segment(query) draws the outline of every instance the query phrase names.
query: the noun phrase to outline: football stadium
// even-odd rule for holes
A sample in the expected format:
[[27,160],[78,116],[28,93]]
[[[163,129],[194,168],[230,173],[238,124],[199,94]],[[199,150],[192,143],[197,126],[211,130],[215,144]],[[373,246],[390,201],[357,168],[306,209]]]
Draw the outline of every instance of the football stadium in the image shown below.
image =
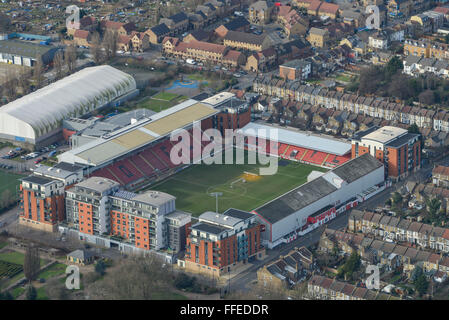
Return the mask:
[[[58,161],[85,166],[85,175],[109,178],[117,182],[129,191],[140,192],[151,190],[161,191],[176,196],[176,207],[197,217],[206,211],[223,212],[230,208],[240,209],[255,214],[264,227],[263,238],[268,248],[288,241],[322,224],[381,190],[384,186],[384,169],[382,164],[368,154],[351,160],[351,144],[345,141],[260,122],[251,122],[251,111],[248,102],[238,99],[231,93],[221,93],[212,97],[195,97],[153,115],[134,121],[129,125],[73,149],[58,156]],[[224,129],[232,129],[237,133],[235,139],[224,147],[234,151],[234,164],[176,164],[171,161],[170,153],[177,142],[170,140],[170,135],[183,129],[188,130],[189,142],[184,141],[192,163],[200,156],[211,141],[203,141],[194,134],[194,126],[201,129],[203,139],[207,129],[217,129],[224,136]],[[261,152],[277,160],[277,172],[273,175],[260,175],[259,170],[264,165],[247,163],[248,157],[256,152]],[[244,137],[238,141],[243,141],[243,148],[236,149],[235,143],[240,134]],[[270,133],[274,128],[277,135],[274,139]],[[238,164],[243,156],[243,164]]]

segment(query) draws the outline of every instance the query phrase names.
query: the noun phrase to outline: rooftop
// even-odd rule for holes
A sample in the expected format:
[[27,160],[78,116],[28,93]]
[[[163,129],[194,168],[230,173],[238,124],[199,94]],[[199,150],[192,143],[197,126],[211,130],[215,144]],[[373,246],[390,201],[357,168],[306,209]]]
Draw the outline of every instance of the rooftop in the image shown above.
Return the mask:
[[91,190],[102,193],[114,187],[117,187],[121,185],[115,181],[106,178],[93,176],[83,181],[76,184],[75,186]]
[[300,210],[337,190],[341,187],[340,181],[350,183],[383,166],[377,159],[368,154],[365,154],[357,158],[351,160],[317,178],[298,187],[281,196],[254,210],[258,214],[266,219],[272,224]]
[[386,144],[399,137],[402,135],[406,134],[408,131],[404,129],[397,127],[390,126],[386,126],[379,129],[364,136],[363,135],[363,139],[376,141],[381,143]]
[[277,130],[277,137],[279,142],[310,149],[333,154],[338,155],[345,155],[351,151],[351,145],[348,143],[329,138],[328,138],[294,130],[281,128],[276,126],[271,126],[259,123],[251,122],[239,130],[243,133],[248,135],[252,132],[257,132],[260,138],[268,138],[271,130]]

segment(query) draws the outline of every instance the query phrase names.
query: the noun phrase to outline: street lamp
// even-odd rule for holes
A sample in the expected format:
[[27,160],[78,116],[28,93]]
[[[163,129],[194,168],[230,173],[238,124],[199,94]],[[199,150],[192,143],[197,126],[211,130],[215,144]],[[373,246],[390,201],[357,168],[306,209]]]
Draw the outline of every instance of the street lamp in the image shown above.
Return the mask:
[[211,193],[208,195],[216,198],[216,213],[218,213],[218,197],[223,195],[223,193],[221,192],[215,192]]

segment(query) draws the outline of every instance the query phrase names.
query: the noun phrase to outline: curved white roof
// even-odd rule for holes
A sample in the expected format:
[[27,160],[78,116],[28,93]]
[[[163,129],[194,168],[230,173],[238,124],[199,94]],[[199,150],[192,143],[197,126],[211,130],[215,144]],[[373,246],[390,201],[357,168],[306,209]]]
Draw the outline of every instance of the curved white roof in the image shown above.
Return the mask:
[[136,89],[136,83],[132,76],[110,66],[89,67],[16,100],[0,108],[0,134],[21,137],[34,140],[60,127],[62,119],[83,115],[104,105],[118,97],[130,92]]

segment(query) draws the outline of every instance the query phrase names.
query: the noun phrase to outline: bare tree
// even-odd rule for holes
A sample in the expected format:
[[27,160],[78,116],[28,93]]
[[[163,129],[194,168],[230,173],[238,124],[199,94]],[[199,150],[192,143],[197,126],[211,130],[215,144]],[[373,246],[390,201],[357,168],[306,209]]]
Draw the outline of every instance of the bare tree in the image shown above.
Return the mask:
[[24,274],[27,280],[31,282],[31,281],[36,279],[38,274],[39,274],[40,268],[40,261],[39,252],[38,248],[33,245],[34,244],[29,243],[26,249],[24,263],[23,268],[24,270]]
[[90,52],[92,56],[95,63],[97,64],[101,64],[103,60],[103,55],[101,46],[100,37],[98,32],[94,32],[92,36],[91,41]]
[[29,93],[30,91],[30,85],[29,81],[31,74],[27,71],[24,70],[20,72],[17,77],[18,87],[20,87],[22,94],[25,95]]
[[61,79],[63,76],[63,66],[64,68],[63,53],[60,51],[58,51],[55,55],[53,61],[53,63],[55,71],[55,76],[56,80]]
[[17,96],[17,89],[16,91],[17,85],[17,76],[9,69],[7,69],[5,80],[2,87],[3,87],[2,94],[10,101],[14,100]]
[[102,280],[97,281],[93,284],[85,283],[85,286],[89,292],[90,297],[94,299],[118,299],[149,300],[154,299],[156,295],[167,291],[171,288],[172,280],[171,272],[168,267],[163,265],[162,261],[152,255],[151,257],[131,257],[122,261],[114,268],[108,269],[108,271]]
[[108,60],[114,57],[116,53],[118,45],[118,36],[117,32],[107,31],[104,36],[103,42],[103,46],[105,50],[106,56]]
[[76,49],[74,45],[68,45],[66,49],[64,55],[64,59],[66,63],[68,70],[69,74],[73,73],[76,67],[77,54]]
[[35,83],[36,88],[40,88],[42,86],[44,78],[44,68],[43,63],[41,59],[38,59],[34,67],[33,74],[33,76]]

